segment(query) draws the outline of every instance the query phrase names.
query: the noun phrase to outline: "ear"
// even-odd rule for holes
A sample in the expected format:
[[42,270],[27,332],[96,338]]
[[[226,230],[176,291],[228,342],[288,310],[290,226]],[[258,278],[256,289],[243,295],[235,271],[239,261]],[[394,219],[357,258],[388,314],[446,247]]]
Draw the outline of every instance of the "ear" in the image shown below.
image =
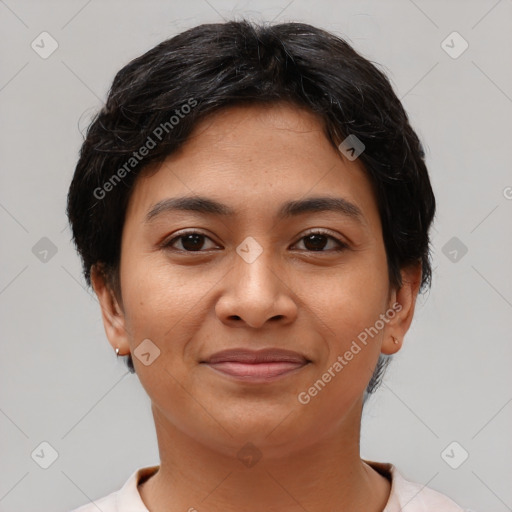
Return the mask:
[[418,293],[421,282],[422,272],[421,262],[419,264],[406,267],[401,270],[402,282],[402,286],[397,290],[393,290],[391,294],[391,298],[388,311],[394,310],[395,314],[391,319],[391,314],[386,315],[390,318],[387,324],[381,348],[381,352],[388,355],[395,353],[401,348],[404,337],[409,328],[413,318]]
[[91,280],[95,294],[98,298],[101,307],[103,324],[108,339],[113,349],[119,348],[119,355],[128,355],[130,351],[129,339],[126,327],[126,322],[124,313],[117,300],[114,292],[108,284],[104,270],[100,265],[93,265],[91,268]]

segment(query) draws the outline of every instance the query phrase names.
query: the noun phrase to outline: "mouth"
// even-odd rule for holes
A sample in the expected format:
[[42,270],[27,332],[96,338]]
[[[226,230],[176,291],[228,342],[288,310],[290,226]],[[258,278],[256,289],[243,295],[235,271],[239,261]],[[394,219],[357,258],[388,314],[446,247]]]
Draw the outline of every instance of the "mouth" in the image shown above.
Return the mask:
[[232,349],[219,352],[210,357],[206,360],[201,362],[209,367],[213,370],[231,378],[245,382],[261,383],[268,382],[272,382],[294,374],[302,369],[311,362],[299,353],[280,349],[266,349],[255,351],[244,349]]
[[206,363],[211,368],[223,374],[246,381],[257,382],[265,382],[274,381],[284,377],[304,367],[307,363],[302,364],[286,362],[254,363],[223,362],[214,364]]

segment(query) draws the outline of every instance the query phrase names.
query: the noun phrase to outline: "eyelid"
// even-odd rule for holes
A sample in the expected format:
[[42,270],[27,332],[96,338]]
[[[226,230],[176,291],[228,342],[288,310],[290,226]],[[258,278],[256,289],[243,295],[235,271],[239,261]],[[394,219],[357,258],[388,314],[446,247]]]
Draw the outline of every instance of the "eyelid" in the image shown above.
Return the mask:
[[[316,234],[325,236],[331,238],[337,242],[338,246],[338,250],[343,249],[349,249],[349,244],[341,238],[339,234],[334,234],[330,231],[324,228],[310,228],[309,230],[302,234],[293,245],[299,242],[304,238],[308,236]],[[331,252],[329,251],[306,251],[309,252]]]
[[201,235],[210,240],[216,244],[215,240],[213,240],[212,236],[204,232],[197,228],[190,228],[183,231],[178,231],[177,233],[173,233],[170,237],[165,237],[162,242],[158,244],[160,248],[170,248],[178,252],[187,252],[189,253],[198,252],[196,253],[207,252],[203,250],[199,251],[184,251],[179,249],[175,249],[171,247],[172,244],[180,239],[185,236],[194,234]]
[[[163,242],[158,245],[162,248],[166,248],[178,252],[194,254],[192,253],[202,253],[212,249],[194,251],[184,251],[180,249],[176,249],[172,248],[173,243],[177,241],[181,238],[191,234],[196,234],[201,235],[215,243],[211,236],[195,228],[190,228],[180,232],[174,233],[171,238],[165,238]],[[325,236],[334,240],[338,244],[338,248],[333,251],[340,250],[349,249],[349,244],[338,236],[329,231],[324,228],[311,228],[299,236],[297,240],[292,245],[292,247],[301,241],[305,237],[316,234]],[[332,251],[305,251],[307,252],[328,253]]]

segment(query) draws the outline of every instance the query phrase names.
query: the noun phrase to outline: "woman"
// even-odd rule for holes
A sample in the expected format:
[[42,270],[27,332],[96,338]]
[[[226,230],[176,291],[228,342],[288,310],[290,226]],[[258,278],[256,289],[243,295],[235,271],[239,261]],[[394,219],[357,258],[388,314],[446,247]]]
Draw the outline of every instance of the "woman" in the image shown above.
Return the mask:
[[431,510],[462,511],[449,497],[405,479],[392,464],[361,460],[359,450],[361,415],[365,398],[377,388],[390,357],[400,349],[413,317],[417,294],[430,285],[429,228],[436,209],[421,144],[387,78],[339,37],[299,22],[267,26],[242,21],[198,26],[162,43],[124,67],[115,78],[105,106],[90,125],[68,195],[68,214],[87,280],[99,298],[106,334],[116,354],[125,356],[151,399],[161,464],[136,470],[121,490],[76,510],[163,512],[206,510],[210,512],[237,510],[412,512]]

